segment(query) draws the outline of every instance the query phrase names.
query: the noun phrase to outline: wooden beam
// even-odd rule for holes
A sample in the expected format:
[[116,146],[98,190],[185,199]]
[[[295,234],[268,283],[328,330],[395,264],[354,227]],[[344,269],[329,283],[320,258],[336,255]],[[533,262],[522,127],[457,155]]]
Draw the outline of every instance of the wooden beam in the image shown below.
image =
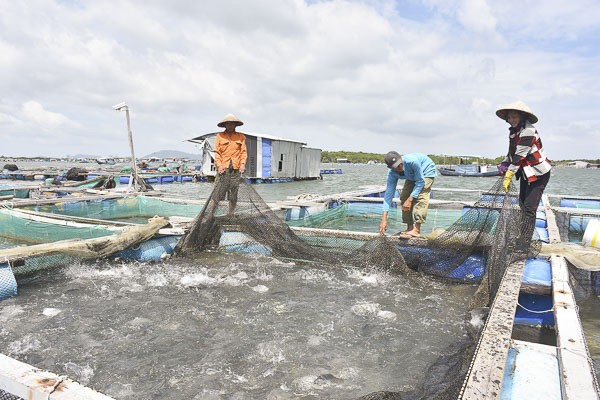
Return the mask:
[[563,400],[591,399],[598,400],[598,385],[593,371],[592,360],[589,354],[583,329],[580,321],[574,296],[569,283],[569,274],[566,262],[563,257],[551,256],[553,290],[554,310],[556,325],[558,354],[560,362]]
[[6,249],[0,249],[0,260],[6,260],[10,261],[20,259],[54,253],[64,253],[84,258],[99,258],[108,256],[122,250],[134,244],[142,242],[151,238],[158,233],[160,229],[169,223],[166,219],[159,217],[151,220],[148,224],[128,227],[124,228],[122,233],[98,238],[84,240],[80,239],[59,241],[55,242],[29,246],[25,246]]
[[547,195],[542,195],[542,200],[546,216],[547,227],[549,238],[550,244],[554,244],[561,241],[560,234],[556,221],[556,218],[552,209]]
[[483,399],[487,400],[500,398],[504,376],[508,351],[511,344],[511,338],[514,319],[525,262],[521,261],[511,264],[507,267],[496,296],[492,305],[484,328],[470,369],[459,398],[467,400]]
[[109,400],[113,398],[97,392],[78,383],[66,377],[59,376],[51,372],[41,370],[1,354],[0,355],[0,388],[6,392],[24,399],[35,400]]

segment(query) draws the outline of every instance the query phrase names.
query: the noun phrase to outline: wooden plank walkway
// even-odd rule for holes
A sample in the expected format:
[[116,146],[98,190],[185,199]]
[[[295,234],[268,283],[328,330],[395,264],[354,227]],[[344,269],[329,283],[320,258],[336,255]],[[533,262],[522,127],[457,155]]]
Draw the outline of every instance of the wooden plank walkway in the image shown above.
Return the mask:
[[480,399],[500,399],[506,364],[506,359],[511,342],[512,330],[525,261],[519,261],[508,266],[492,305],[475,354],[473,362],[469,371],[462,391],[459,398],[471,400]]
[[[569,281],[569,273],[567,264],[564,257],[558,256],[552,256],[550,260],[552,267],[552,285],[554,310],[557,338],[557,350],[560,363],[563,399],[599,399],[598,388],[592,362],[579,316],[574,296]],[[560,243],[560,236],[554,213],[547,196],[543,195],[542,199],[545,208],[550,244]]]
[[554,311],[556,326],[558,355],[560,363],[563,396],[563,400],[599,399],[598,388],[593,367],[593,362],[589,354],[585,337],[579,317],[574,295],[570,287],[568,267],[564,258],[557,256],[551,256]]

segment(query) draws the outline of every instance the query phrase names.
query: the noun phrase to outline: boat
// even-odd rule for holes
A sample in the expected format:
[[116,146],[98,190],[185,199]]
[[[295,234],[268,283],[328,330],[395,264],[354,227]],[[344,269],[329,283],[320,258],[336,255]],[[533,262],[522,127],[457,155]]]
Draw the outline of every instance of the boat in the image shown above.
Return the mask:
[[[459,156],[459,164],[450,166],[438,166],[438,170],[441,175],[448,176],[473,177],[495,177],[501,175],[501,174],[497,168],[478,163],[482,156]],[[473,162],[472,160],[477,160]]]
[[82,181],[64,181],[60,182],[61,186],[84,188],[115,188],[116,184],[114,177],[111,175],[97,175],[89,174],[86,180]]
[[469,165],[457,165],[450,167],[438,167],[439,174],[446,176],[473,177],[496,177],[502,174],[494,167],[492,167],[494,169],[487,169],[491,167],[483,165],[467,164]]
[[96,162],[101,165],[115,165],[116,163],[116,161],[112,158],[108,158],[100,157],[96,159]]
[[320,174],[324,175],[325,174],[342,174],[343,172],[341,168],[333,168],[331,169],[322,169],[320,170]]

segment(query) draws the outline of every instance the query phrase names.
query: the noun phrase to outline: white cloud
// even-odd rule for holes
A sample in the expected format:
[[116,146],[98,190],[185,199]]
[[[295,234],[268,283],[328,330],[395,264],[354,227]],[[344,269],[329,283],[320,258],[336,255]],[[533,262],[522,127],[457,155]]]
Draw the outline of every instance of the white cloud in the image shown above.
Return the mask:
[[33,101],[29,101],[24,103],[22,107],[22,113],[24,117],[28,120],[33,122],[43,127],[55,127],[65,125],[67,125],[69,122],[68,118],[63,115],[59,113],[52,112],[46,111],[40,103]]
[[[543,9],[534,1],[416,0],[397,3],[391,0],[342,1],[262,0],[249,2],[240,0],[189,2],[184,0],[137,2],[61,2],[38,0],[24,4],[3,3],[0,15],[0,51],[2,134],[17,138],[2,152],[28,155],[48,152],[52,155],[72,153],[116,154],[115,145],[128,152],[122,117],[111,109],[112,105],[125,100],[130,106],[137,154],[145,154],[165,148],[195,151],[181,140],[216,129],[216,122],[229,111],[244,119],[246,130],[293,138],[327,150],[358,150],[385,153],[392,143],[401,143],[406,151],[498,155],[505,153],[505,125],[494,115],[495,107],[520,97],[540,115],[539,127],[546,146],[555,146],[554,158],[588,157],[597,144],[589,138],[597,134],[598,85],[596,69],[600,58],[597,50],[599,7],[593,0],[548,1]],[[569,148],[557,139],[573,134],[571,121],[587,121],[577,127],[577,139]],[[42,131],[49,138],[42,148],[28,138]]]
[[486,33],[495,31],[496,23],[496,19],[491,15],[491,11],[486,1],[487,0],[465,0],[460,8],[458,12],[458,19],[462,24],[476,32]]

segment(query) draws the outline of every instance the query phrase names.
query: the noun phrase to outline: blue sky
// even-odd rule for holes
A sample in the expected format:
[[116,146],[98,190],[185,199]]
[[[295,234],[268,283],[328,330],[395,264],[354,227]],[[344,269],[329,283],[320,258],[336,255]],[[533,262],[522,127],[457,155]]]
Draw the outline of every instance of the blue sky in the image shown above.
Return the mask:
[[600,59],[600,2],[593,0],[558,1],[422,0],[304,1],[300,0],[138,1],[64,1],[0,2],[0,155],[31,156],[64,156],[70,154],[127,155],[128,147],[124,115],[111,109],[112,105],[125,101],[130,105],[136,154],[143,155],[166,148],[193,152],[197,150],[184,140],[217,129],[216,124],[226,113],[234,113],[245,122],[242,130],[294,139],[320,149],[384,153],[391,149],[404,153],[503,155],[507,149],[507,125],[494,115],[498,106],[519,99],[525,101],[539,117],[538,128],[550,159],[600,158],[600,86],[597,72]]

